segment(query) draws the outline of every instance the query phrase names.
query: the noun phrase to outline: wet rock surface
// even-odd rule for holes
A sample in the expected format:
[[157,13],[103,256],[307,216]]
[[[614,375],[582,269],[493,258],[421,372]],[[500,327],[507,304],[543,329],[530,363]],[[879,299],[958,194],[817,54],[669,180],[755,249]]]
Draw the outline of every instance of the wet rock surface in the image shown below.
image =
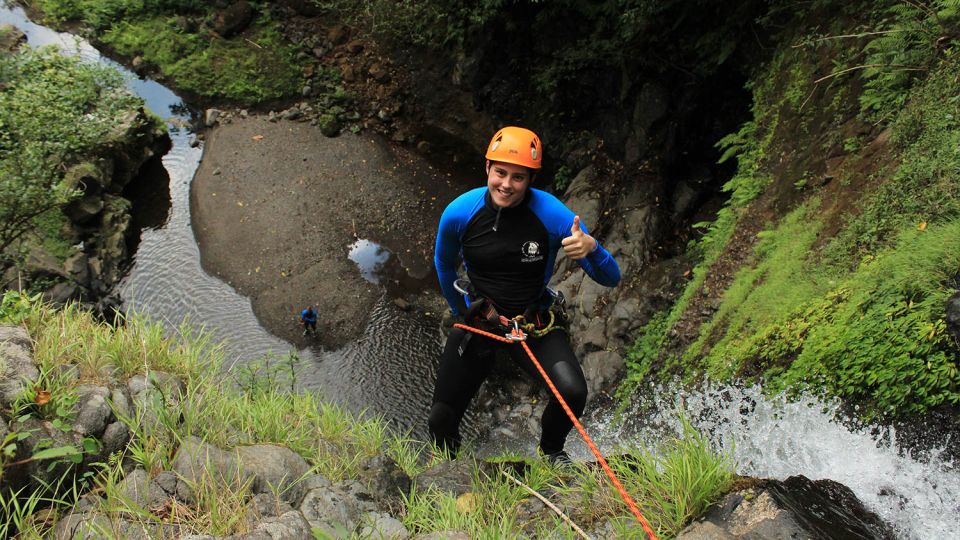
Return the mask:
[[778,539],[895,539],[895,534],[876,514],[866,509],[849,488],[831,480],[811,480],[803,476],[792,476],[785,480],[753,480],[756,486],[730,493],[678,535],[677,540]]

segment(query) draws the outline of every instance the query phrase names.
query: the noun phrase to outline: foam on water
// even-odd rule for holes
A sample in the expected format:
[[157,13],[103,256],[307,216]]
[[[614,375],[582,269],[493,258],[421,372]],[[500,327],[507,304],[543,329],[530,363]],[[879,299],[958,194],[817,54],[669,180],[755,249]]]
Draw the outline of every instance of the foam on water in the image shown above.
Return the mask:
[[838,403],[825,403],[811,397],[789,400],[783,397],[766,397],[760,387],[742,388],[705,385],[696,391],[660,387],[652,388],[646,402],[633,407],[616,422],[610,412],[590,420],[589,432],[609,451],[624,445],[650,446],[665,435],[683,433],[679,418],[681,411],[700,432],[708,434],[716,445],[732,454],[738,474],[783,479],[793,475],[803,475],[814,480],[828,478],[847,485],[872,510],[893,526],[901,537],[923,539],[958,537],[960,529],[960,473],[954,464],[941,459],[942,450],[955,441],[942,441],[940,448],[924,452],[923,458],[912,455],[898,444],[895,429],[882,426],[871,426],[862,429],[852,428],[838,420]]

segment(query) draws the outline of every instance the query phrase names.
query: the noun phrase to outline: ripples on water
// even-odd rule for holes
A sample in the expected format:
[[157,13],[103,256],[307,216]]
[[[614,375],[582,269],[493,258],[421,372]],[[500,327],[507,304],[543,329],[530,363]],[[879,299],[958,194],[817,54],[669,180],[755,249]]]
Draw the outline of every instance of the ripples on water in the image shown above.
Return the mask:
[[837,420],[840,403],[824,403],[810,396],[791,401],[783,397],[765,397],[759,387],[741,388],[706,385],[694,391],[663,387],[650,388],[649,399],[622,414],[623,421],[615,421],[611,412],[599,412],[589,421],[588,432],[610,452],[620,446],[633,444],[650,447],[664,436],[681,434],[680,412],[688,417],[697,429],[709,435],[716,446],[732,453],[738,474],[783,479],[793,475],[803,475],[814,480],[828,478],[848,485],[868,507],[894,526],[902,537],[914,539],[957,538],[960,530],[960,475],[954,463],[941,460],[940,453],[957,441],[946,440],[919,459],[897,443],[896,429],[880,426],[852,430]]

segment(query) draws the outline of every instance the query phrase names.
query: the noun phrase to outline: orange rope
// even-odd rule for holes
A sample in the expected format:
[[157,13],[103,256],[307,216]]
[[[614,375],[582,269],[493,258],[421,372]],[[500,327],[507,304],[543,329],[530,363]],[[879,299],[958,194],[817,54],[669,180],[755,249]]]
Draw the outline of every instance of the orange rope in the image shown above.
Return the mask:
[[523,338],[526,338],[521,329],[519,336],[514,329],[510,332],[519,339],[510,339],[459,323],[453,326],[507,343],[514,343],[519,341],[553,394],[558,400],[562,407],[597,459],[604,471],[610,479],[629,508],[640,523],[650,540],[658,540],[656,535],[647,521],[643,516],[635,503],[616,476],[601,453],[565,401],[560,393]]

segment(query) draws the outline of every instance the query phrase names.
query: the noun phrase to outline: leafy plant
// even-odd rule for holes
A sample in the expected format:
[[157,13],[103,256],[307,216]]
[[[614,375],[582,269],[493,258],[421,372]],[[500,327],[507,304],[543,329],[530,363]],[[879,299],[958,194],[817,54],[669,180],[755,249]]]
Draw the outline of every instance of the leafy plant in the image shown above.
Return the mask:
[[142,101],[128,92],[119,73],[109,67],[83,63],[77,58],[60,55],[55,49],[46,48],[0,57],[0,99],[0,253],[28,232],[38,227],[38,218],[78,197],[80,188],[65,181],[64,166],[76,161],[106,140],[122,114],[142,106]]
[[960,3],[956,0],[928,0],[915,2],[895,2],[887,8],[887,24],[875,33],[880,35],[868,42],[864,49],[865,58],[863,75],[867,82],[860,100],[862,112],[877,119],[890,120],[906,102],[908,91],[916,80],[934,68],[940,56],[960,34]]

